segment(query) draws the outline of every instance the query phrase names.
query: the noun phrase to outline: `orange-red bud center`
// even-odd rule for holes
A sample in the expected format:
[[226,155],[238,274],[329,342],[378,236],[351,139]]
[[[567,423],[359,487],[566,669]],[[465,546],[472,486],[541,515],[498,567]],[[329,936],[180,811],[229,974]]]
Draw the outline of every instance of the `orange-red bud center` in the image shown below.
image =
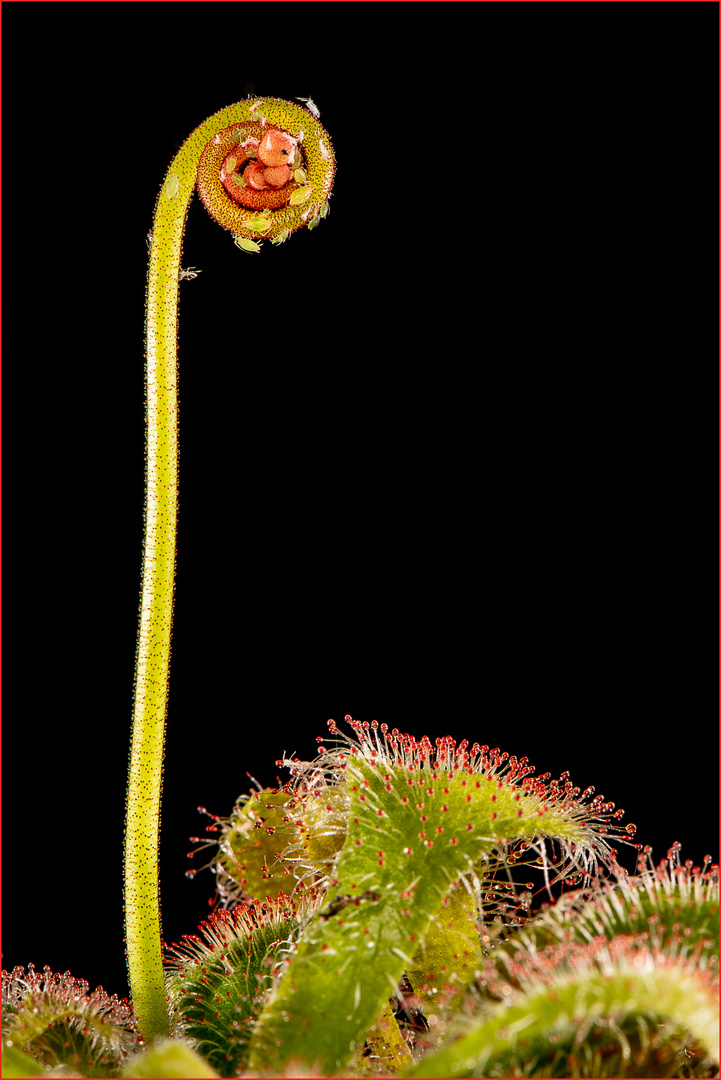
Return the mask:
[[294,162],[297,145],[297,141],[287,133],[274,129],[269,129],[263,134],[258,150],[258,157],[264,165],[272,168],[280,166],[290,166]]
[[[280,130],[271,129],[260,132],[260,140],[251,135],[245,141],[237,142],[237,132],[228,131],[227,147],[220,169],[220,180],[226,192],[234,202],[254,210],[275,209],[288,205],[288,188],[292,185],[292,165],[300,159],[297,140]],[[261,156],[261,139],[264,152]],[[238,183],[240,173],[243,181]]]
[[285,185],[291,179],[291,170],[286,164],[274,167],[266,167],[263,174],[264,179],[267,185],[274,188],[279,188]]
[[256,190],[261,190],[265,189],[267,185],[264,176],[264,167],[259,161],[252,161],[246,168],[243,173],[243,177],[250,186]]

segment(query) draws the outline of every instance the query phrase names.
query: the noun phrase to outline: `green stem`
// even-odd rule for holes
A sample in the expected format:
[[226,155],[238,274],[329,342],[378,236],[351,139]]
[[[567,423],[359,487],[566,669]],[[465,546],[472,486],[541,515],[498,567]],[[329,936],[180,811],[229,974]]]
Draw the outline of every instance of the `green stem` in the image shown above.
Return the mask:
[[[130,984],[140,1035],[147,1041],[167,1035],[169,1028],[162,960],[158,864],[160,811],[174,588],[178,465],[177,406],[177,305],[182,241],[187,211],[197,178],[204,202],[215,219],[249,250],[258,250],[258,235],[282,241],[295,230],[317,222],[326,211],[335,168],[330,140],[318,121],[300,106],[275,99],[255,99],[227,107],[203,122],[187,139],[172,162],[155,206],[146,300],[146,499],[140,623],[138,636],[125,843],[125,925]],[[298,160],[306,170],[287,183],[283,206],[258,212],[227,197],[220,182],[218,168],[227,168],[227,154],[235,155],[234,144],[248,133],[261,137],[270,132],[286,132],[298,147]]]
[[135,692],[128,793],[125,856],[126,937],[131,988],[140,1032],[146,1040],[169,1034],[162,964],[158,866],[160,807],[174,588],[177,497],[177,385],[176,338],[178,277],[183,228],[189,200],[176,193],[175,199],[164,197],[167,181],[156,207],[148,277],[146,325],[146,500],[140,624],[137,649]]

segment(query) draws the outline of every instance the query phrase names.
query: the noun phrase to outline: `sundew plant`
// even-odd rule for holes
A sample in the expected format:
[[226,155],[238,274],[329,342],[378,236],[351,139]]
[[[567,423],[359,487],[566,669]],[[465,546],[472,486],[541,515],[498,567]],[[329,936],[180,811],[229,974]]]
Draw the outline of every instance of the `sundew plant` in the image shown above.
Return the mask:
[[[125,928],[132,1001],[120,1000],[72,975],[19,967],[3,974],[3,1076],[233,1077],[238,1076],[571,1077],[718,1076],[719,1064],[718,967],[719,869],[708,855],[700,865],[682,861],[678,842],[656,865],[620,809],[590,787],[581,792],[567,773],[537,775],[526,757],[509,756],[488,732],[471,732],[459,743],[442,732],[420,737],[369,719],[329,721],[314,760],[278,759],[285,781],[242,793],[225,818],[212,815],[205,838],[192,838],[217,879],[214,911],[195,932],[172,944],[163,943],[157,862],[174,588],[178,469],[177,402],[177,315],[179,282],[197,272],[180,264],[185,221],[194,189],[215,221],[231,233],[240,259],[270,257],[301,228],[314,229],[328,217],[336,164],[331,141],[310,98],[292,102],[258,96],[221,110],[196,128],[172,160],[158,195],[149,247],[146,307],[146,486],[145,535],[125,843]],[[623,871],[616,856],[621,843],[637,849],[635,873]]]

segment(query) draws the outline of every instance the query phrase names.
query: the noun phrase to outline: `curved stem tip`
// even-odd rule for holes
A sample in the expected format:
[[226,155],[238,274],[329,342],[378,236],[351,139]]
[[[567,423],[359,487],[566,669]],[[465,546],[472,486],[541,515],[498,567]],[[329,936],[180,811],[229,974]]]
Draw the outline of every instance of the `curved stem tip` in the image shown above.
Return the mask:
[[231,232],[239,249],[256,253],[263,237],[280,244],[299,228],[316,225],[326,214],[336,166],[330,140],[314,115],[298,105],[272,98],[256,98],[227,107],[202,123],[188,138],[171,163],[155,207],[146,296],[146,498],[142,582],[125,837],[125,926],[130,983],[140,1034],[147,1041],[167,1035],[169,1027],[162,959],[158,861],[161,793],[174,592],[178,471],[177,308],[182,242],[187,211],[196,182],[204,204],[216,221]]

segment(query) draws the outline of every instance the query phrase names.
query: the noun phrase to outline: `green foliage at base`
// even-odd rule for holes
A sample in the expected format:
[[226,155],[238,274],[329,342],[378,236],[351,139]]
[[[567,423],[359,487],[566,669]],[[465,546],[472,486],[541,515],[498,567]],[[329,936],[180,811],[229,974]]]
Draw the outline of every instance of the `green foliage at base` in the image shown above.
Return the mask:
[[[655,869],[646,850],[633,877],[619,869],[608,841],[632,834],[615,824],[619,813],[562,780],[534,779],[527,764],[487,748],[440,739],[434,744],[355,725],[357,737],[323,750],[315,762],[289,762],[293,776],[286,788],[244,796],[219,833],[218,898],[225,906],[191,935],[164,951],[165,986],[173,1039],[143,1045],[131,1006],[70,977],[19,969],[3,975],[4,1076],[31,1077],[58,1068],[61,1074],[88,1077],[340,1076],[351,1077],[707,1077],[719,1074],[719,879],[709,857],[701,868],[680,862],[677,844]],[[515,883],[526,864],[541,869],[549,890],[561,879],[578,887],[535,913],[529,913],[532,885]],[[293,898],[279,890],[290,879]]]

